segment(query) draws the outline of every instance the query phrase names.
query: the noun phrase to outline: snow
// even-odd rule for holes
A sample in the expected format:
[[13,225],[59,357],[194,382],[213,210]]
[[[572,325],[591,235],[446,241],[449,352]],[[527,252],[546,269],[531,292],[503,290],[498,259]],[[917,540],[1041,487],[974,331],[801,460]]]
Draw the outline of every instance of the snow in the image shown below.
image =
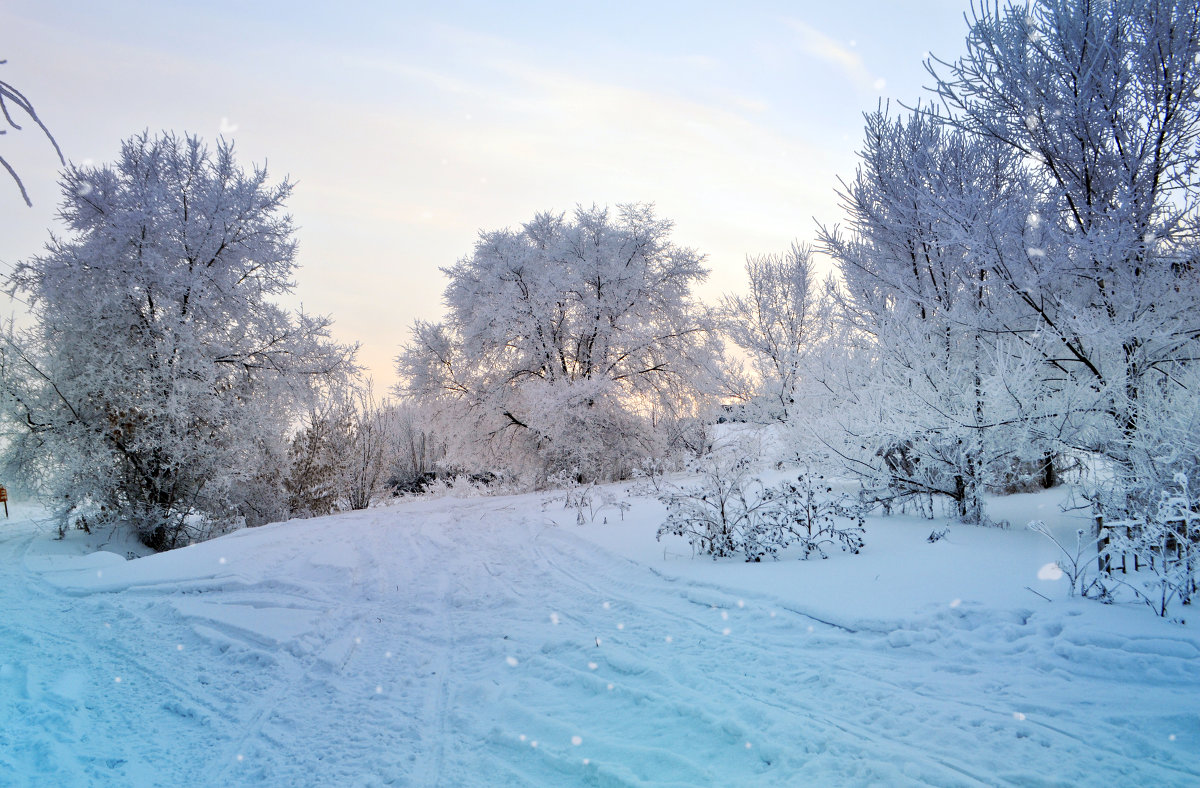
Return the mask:
[[788,785],[801,784],[972,785],[1197,784],[1200,780],[1200,638],[1192,627],[1157,619],[1146,608],[1069,599],[1066,580],[1043,570],[1056,559],[1054,544],[1020,526],[1038,518],[1065,535],[1077,526],[1056,492],[989,500],[989,510],[1015,524],[1005,531],[953,524],[944,540],[925,541],[943,522],[900,516],[868,519],[864,554],[753,564],[694,558],[682,540],[654,541],[663,507],[652,498],[630,495],[631,510],[577,526],[576,512],[542,496],[423,499],[360,512],[249,529],[182,550],[126,561],[127,546],[54,540],[17,509],[0,534],[0,785]]

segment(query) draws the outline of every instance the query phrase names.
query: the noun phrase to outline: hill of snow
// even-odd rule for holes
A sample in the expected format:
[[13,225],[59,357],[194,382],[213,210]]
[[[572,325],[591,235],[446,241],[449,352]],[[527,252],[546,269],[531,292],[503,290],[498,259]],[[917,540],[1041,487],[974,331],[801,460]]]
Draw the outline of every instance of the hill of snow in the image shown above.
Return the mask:
[[[178,551],[128,561],[116,552],[85,552],[75,535],[56,543],[17,505],[0,538],[0,785],[446,785],[1200,785],[1200,639],[1193,626],[1161,621],[1143,607],[1074,600],[1046,567],[1057,558],[1055,546],[1029,531],[953,526],[946,539],[929,544],[930,520],[870,518],[863,555],[751,565],[694,558],[682,541],[654,541],[662,505],[636,496],[623,520],[615,509],[578,526],[576,512],[540,495],[503,498],[427,499],[356,513],[247,530]],[[1076,524],[1058,508],[1062,492],[995,500],[990,510],[1018,525],[1038,517],[1069,533]]]

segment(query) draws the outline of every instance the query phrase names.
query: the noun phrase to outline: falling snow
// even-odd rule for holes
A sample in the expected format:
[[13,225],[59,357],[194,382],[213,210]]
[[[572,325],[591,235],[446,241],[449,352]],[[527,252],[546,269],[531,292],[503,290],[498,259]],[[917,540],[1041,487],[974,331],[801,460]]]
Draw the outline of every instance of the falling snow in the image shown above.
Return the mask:
[[1057,562],[1044,564],[1038,571],[1036,577],[1040,580],[1049,580],[1053,581],[1058,580],[1063,577],[1063,573]]

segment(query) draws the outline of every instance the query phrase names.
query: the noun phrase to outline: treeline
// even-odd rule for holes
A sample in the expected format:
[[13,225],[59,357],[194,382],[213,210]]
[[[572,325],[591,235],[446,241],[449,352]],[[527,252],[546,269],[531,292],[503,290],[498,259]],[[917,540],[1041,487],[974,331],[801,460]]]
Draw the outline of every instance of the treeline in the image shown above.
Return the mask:
[[[821,283],[807,245],[747,261],[748,292],[708,309],[690,299],[703,274],[697,253],[670,244],[664,224],[644,206],[626,206],[616,215],[582,207],[571,217],[542,215],[517,230],[482,234],[472,255],[446,270],[448,315],[440,325],[418,324],[399,362],[407,394],[424,398],[465,432],[450,447],[503,467],[618,479],[644,460],[703,448],[714,402],[739,402],[741,418],[775,418],[793,425],[797,452],[830,454],[863,480],[865,493],[886,507],[950,501],[957,517],[983,523],[985,491],[1054,485],[1064,467],[1086,466],[1095,501],[1114,518],[1147,517],[1181,472],[1194,483],[1200,449],[1196,354],[1198,337],[1198,145],[1200,141],[1200,9],[1188,2],[1124,0],[1102,3],[1050,2],[974,9],[963,58],[928,62],[933,98],[897,112],[885,107],[867,115],[859,169],[839,189],[846,224],[819,227],[815,247],[836,263],[837,277]],[[749,362],[743,371],[720,352],[723,339]]]

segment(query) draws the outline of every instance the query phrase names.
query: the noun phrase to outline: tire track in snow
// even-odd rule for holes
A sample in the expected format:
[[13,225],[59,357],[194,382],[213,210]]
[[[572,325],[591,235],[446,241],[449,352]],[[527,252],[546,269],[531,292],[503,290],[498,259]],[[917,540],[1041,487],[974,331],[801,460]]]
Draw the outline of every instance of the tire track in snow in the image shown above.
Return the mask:
[[[444,773],[449,729],[451,666],[454,632],[451,607],[452,579],[448,572],[439,572],[434,578],[419,570],[412,578],[412,585],[406,590],[420,602],[421,617],[403,621],[411,640],[422,645],[420,656],[409,653],[410,664],[420,661],[421,693],[420,711],[415,720],[420,737],[421,746],[412,766],[411,780],[414,785],[437,786],[444,784]],[[374,554],[412,556],[427,555],[434,542],[424,532],[430,525],[424,522],[410,522],[401,526],[399,533],[391,531],[395,546],[385,546],[376,541]],[[382,586],[390,585],[401,591],[399,577],[388,574],[385,567],[380,566]]]
[[442,786],[446,756],[450,694],[450,653],[453,646],[453,639],[450,609],[450,581],[445,574],[438,578],[435,594],[439,604],[434,621],[441,621],[445,628],[446,639],[435,639],[430,643],[433,653],[427,667],[432,669],[429,676],[437,676],[431,683],[432,691],[427,693],[421,716],[423,731],[429,731],[433,733],[425,748],[425,756],[419,759],[413,780],[417,785]]
[[[301,692],[312,680],[314,670],[324,650],[316,647],[307,657],[279,672],[279,676],[261,698],[250,707],[248,716],[236,720],[236,730],[228,735],[228,742],[209,766],[217,784],[227,784],[232,782],[231,770],[244,761],[247,752],[251,750],[254,740],[262,736],[264,726],[289,695]],[[316,630],[320,631],[342,617],[343,607],[328,608],[318,620]],[[326,646],[344,632],[344,628],[339,628],[321,643]],[[257,644],[247,643],[246,645],[257,648]],[[239,634],[232,634],[233,638],[240,639]],[[269,749],[275,743],[270,743],[265,749]]]
[[[328,588],[328,596],[344,603],[330,609],[314,629],[322,634],[306,659],[291,661],[283,674],[287,684],[257,707],[242,736],[247,751],[259,743],[259,757],[270,764],[271,779],[306,783],[319,773],[327,783],[375,769],[381,781],[429,785],[438,785],[447,747],[452,643],[452,618],[448,612],[451,587],[446,578],[427,571],[435,562],[404,562],[403,557],[417,553],[428,557],[431,549],[420,528],[404,518],[390,527],[363,527],[343,536],[354,544],[349,583]],[[252,782],[255,771],[242,775],[226,756],[221,780]]]
[[[374,684],[381,695],[384,670],[380,666],[379,629],[402,627],[403,611],[388,610],[397,598],[388,592],[393,580],[383,566],[396,553],[380,541],[381,528],[364,527],[344,536],[355,541],[348,582],[324,589],[316,596],[340,602],[324,611],[312,629],[318,636],[305,657],[292,661],[269,696],[256,708],[233,747],[225,755],[220,784],[235,776],[236,749],[246,749],[259,738],[266,756],[272,761],[272,779],[285,779],[301,784],[313,779],[314,769],[325,769],[332,775],[375,758],[397,738],[395,719],[373,710],[367,687]],[[389,765],[379,767],[379,771],[399,779],[401,772]],[[338,742],[340,736],[345,752],[328,752],[329,742]],[[361,694],[347,693],[345,684],[360,687]],[[345,735],[345,727],[353,730],[353,736]]]
[[[19,637],[6,638],[0,663],[15,665],[26,687],[5,702],[20,713],[6,724],[18,744],[10,749],[15,758],[26,758],[25,771],[44,775],[45,784],[66,784],[82,781],[102,784],[139,782],[154,773],[153,784],[171,783],[186,776],[152,764],[167,755],[174,742],[188,738],[199,720],[215,717],[220,706],[177,678],[180,659],[174,640],[160,637],[164,627],[106,598],[67,595],[25,566],[25,558],[39,534],[30,533],[26,538],[6,539],[0,546],[0,599],[20,600],[7,609],[23,614],[17,628],[4,627]],[[115,737],[103,733],[130,729],[129,703],[165,711],[153,735],[142,737]],[[143,648],[158,642],[164,646],[160,653]],[[102,735],[77,739],[85,731],[99,731]],[[202,750],[210,745],[201,738],[194,746]]]
[[[632,719],[640,715],[635,706],[646,705],[671,709],[673,715],[693,720],[691,733],[694,738],[701,730],[711,730],[712,748],[745,753],[744,745],[746,737],[744,725],[717,718],[703,710],[701,703],[683,702],[639,685],[626,686],[633,680],[630,676],[642,671],[626,659],[622,676],[620,667],[614,670],[616,681],[608,691],[604,682],[593,683],[593,689],[600,698],[622,698],[620,709],[610,710],[609,716]],[[520,562],[520,572],[497,570],[483,563],[490,578],[508,578],[502,583],[503,591],[528,603],[525,607],[548,609],[545,605],[562,610],[565,618],[573,615],[568,608],[546,599],[547,592],[562,593],[546,569],[557,569],[548,565],[545,553],[534,552],[533,561],[525,554],[531,542],[515,523],[505,523],[508,538],[518,542],[522,547],[513,550],[510,558]],[[541,684],[525,686],[520,693],[521,697],[540,698],[541,694],[553,695],[564,683],[563,676],[577,676],[582,681],[597,674],[583,672],[588,650],[579,644],[593,637],[581,636],[573,647],[543,646],[542,653],[527,657],[523,668],[538,668],[543,675],[536,677]],[[595,590],[586,602],[599,610],[601,599],[617,599],[619,595],[605,594]],[[659,760],[671,760],[676,757],[669,749],[638,747],[643,752],[656,752]],[[709,625],[692,616],[691,623],[705,630],[703,637],[719,637]],[[705,765],[687,766],[694,778],[704,781]],[[598,664],[592,670],[611,667],[607,657],[593,654]],[[581,602],[576,582],[566,585],[574,602]],[[549,745],[543,742],[541,748],[533,748],[531,739],[530,748],[549,758]],[[506,712],[512,716],[520,711],[519,702]],[[499,755],[510,749],[509,742],[501,742]],[[481,594],[498,595],[491,588],[480,589]],[[750,755],[750,762],[761,760],[757,752]],[[599,649],[602,655],[612,654],[612,648]],[[567,658],[574,659],[574,665],[561,661]],[[480,534],[472,533],[469,538],[478,539]],[[588,629],[591,636],[597,630]],[[514,575],[519,579],[515,582],[511,579]],[[677,616],[673,623],[678,626]]]
[[[631,565],[622,568],[620,559],[608,562],[629,572],[598,574],[622,590],[615,592],[582,581],[577,573],[566,570],[562,563],[573,558],[558,549],[554,558],[543,549],[535,547],[539,566],[554,570],[560,582],[583,591],[599,609],[603,599],[605,610],[615,609],[636,616],[653,615],[686,638],[687,624],[701,632],[690,635],[699,643],[689,657],[704,663],[708,651],[718,653],[717,663],[728,662],[747,664],[777,661],[774,648],[783,645],[794,648],[795,642],[765,644],[751,639],[763,636],[761,632],[749,634],[727,632],[721,628],[729,620],[698,617],[692,613],[700,603],[688,594],[689,589],[675,586],[664,595],[661,582],[656,587],[654,575],[646,582],[644,569]],[[762,707],[772,708],[778,714],[798,716],[800,711],[782,702],[771,702],[771,686],[765,693],[741,692],[734,687],[692,686],[648,667],[641,678],[649,678],[654,685],[662,685],[661,692],[644,685],[645,681],[625,688],[626,680],[620,679],[623,692],[631,695],[635,706],[650,705],[694,720],[692,735],[704,727],[718,732],[713,746],[741,745],[748,738],[757,738],[760,751],[769,752],[763,759],[767,766],[773,766],[785,748],[764,730],[754,733],[753,723],[722,721],[706,709],[718,707],[721,694],[734,696],[737,701],[724,704],[729,707],[758,707],[759,711],[742,716],[763,718]],[[819,722],[826,729],[840,731],[859,746],[878,740],[867,731],[837,724],[819,715],[809,713],[804,717],[808,724]],[[631,658],[650,666],[658,655],[651,648],[642,653],[630,644]],[[644,599],[665,598],[674,601],[674,605],[646,605]],[[741,660],[731,660],[722,654],[731,648],[740,652]],[[730,597],[728,608],[739,609]],[[705,673],[712,667],[706,665],[697,672]],[[574,556],[574,568],[579,569],[579,560]],[[779,672],[778,677],[785,680],[787,675]],[[627,595],[636,588],[635,596]]]
[[[972,725],[1012,736],[1015,722],[1032,724],[1060,737],[1057,742],[1042,742],[1041,746],[1060,748],[1067,739],[1082,762],[1098,756],[1103,760],[1121,760],[1097,749],[1082,732],[1078,735],[1013,711],[1032,705],[1018,695],[1001,702],[1007,705],[979,701],[992,695],[977,688],[977,680],[969,676],[947,677],[921,665],[931,654],[889,648],[879,633],[833,635],[827,632],[819,640],[819,651],[837,653],[837,660],[819,666],[824,683],[850,695],[874,698],[867,704],[840,704],[845,714],[837,719],[810,709],[805,712],[805,722],[843,733],[845,738],[875,745],[886,744],[888,749],[906,748],[910,759],[945,768],[940,780],[952,773],[987,785],[998,778],[971,765],[980,760],[975,752],[962,752],[954,747],[938,747],[929,735],[878,736],[861,709],[877,706],[897,708],[918,703],[917,711],[934,725],[915,717],[913,729],[928,730],[934,740],[941,729],[936,717],[957,716],[965,709],[972,717]],[[560,583],[577,587],[583,594],[611,601],[631,610],[651,608],[640,601],[647,599],[675,599],[674,604],[655,607],[656,611],[698,624],[711,632],[713,624],[681,611],[680,600],[691,602],[688,589],[663,592],[638,578],[637,566],[621,560],[583,560],[567,553],[563,541],[551,552],[535,546],[540,565],[554,570]],[[775,691],[789,699],[789,712],[805,708],[786,692],[789,674],[784,670],[766,682],[749,682],[747,691],[734,693],[745,702],[760,702],[779,711],[781,705],[764,701]],[[749,637],[767,638],[758,644],[771,654],[789,650],[788,632],[777,636],[759,631]],[[1166,762],[1148,767],[1166,774],[1193,776],[1193,772]],[[580,577],[603,577],[613,590],[602,589]],[[671,695],[689,697],[689,686],[672,686]],[[698,705],[713,699],[700,691],[692,696]],[[889,680],[890,675],[912,675],[917,678],[903,682]],[[921,689],[924,683],[945,688],[941,694]],[[580,572],[582,562],[608,571]],[[1081,723],[1095,735],[1095,721],[1089,719]],[[1004,766],[1003,758],[988,759],[997,769]],[[580,541],[581,550],[597,550]]]

